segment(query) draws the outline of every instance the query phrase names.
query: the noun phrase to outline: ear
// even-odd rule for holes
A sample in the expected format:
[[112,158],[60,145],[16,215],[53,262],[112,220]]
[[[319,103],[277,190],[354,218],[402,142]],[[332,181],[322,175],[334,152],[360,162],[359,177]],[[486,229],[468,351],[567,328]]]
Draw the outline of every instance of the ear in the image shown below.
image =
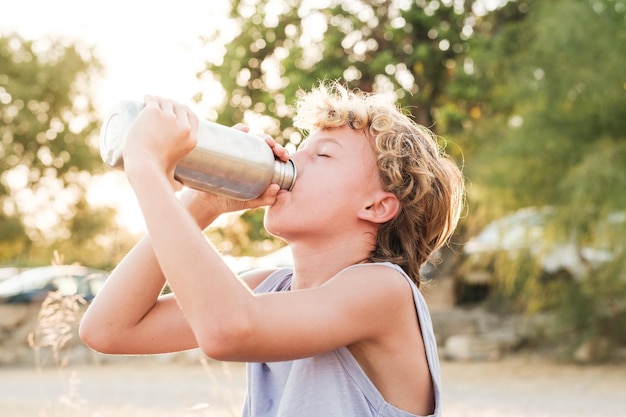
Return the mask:
[[378,192],[374,199],[370,200],[368,205],[359,210],[358,214],[358,218],[374,223],[381,224],[393,219],[398,213],[400,209],[400,203],[397,197],[393,193],[382,191]]

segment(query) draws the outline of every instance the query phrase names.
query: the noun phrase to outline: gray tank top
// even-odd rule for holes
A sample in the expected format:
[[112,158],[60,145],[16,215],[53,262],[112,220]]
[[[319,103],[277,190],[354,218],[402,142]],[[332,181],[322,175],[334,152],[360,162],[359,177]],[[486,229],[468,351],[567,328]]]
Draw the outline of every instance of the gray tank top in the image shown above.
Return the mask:
[[[415,415],[399,409],[384,400],[381,394],[369,379],[347,347],[342,347],[336,350],[315,356],[291,361],[247,364],[247,391],[242,417],[415,417]],[[425,300],[415,285],[399,266],[389,263],[381,263],[402,272],[411,285],[434,389],[435,411],[431,416],[440,416],[441,391],[440,370],[436,342],[428,309]],[[280,269],[269,276],[256,288],[255,293],[289,291],[291,285],[292,269]],[[367,265],[359,264],[348,268]]]

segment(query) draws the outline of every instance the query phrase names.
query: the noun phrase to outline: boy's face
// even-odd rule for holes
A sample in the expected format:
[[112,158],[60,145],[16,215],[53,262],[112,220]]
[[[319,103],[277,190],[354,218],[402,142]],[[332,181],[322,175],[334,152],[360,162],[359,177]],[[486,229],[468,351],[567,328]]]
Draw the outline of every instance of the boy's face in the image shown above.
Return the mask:
[[324,236],[341,231],[358,222],[357,212],[371,203],[372,191],[381,190],[381,186],[374,152],[364,132],[345,127],[316,130],[305,140],[296,153],[291,156],[297,166],[297,180],[291,192],[281,191],[275,203],[266,210],[265,227],[270,233],[288,240],[300,233],[309,235],[318,233]]

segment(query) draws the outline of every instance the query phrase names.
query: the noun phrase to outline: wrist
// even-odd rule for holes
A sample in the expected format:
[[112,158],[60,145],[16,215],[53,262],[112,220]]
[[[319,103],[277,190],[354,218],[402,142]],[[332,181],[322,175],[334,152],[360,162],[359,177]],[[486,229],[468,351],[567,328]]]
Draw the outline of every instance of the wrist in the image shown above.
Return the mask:
[[215,208],[215,204],[212,204],[211,200],[208,195],[204,195],[198,191],[187,189],[181,194],[180,199],[181,203],[200,227],[203,230],[215,221],[223,213]]
[[161,177],[165,177],[165,175],[162,170],[161,171],[153,159],[147,157],[141,158],[140,157],[130,158],[124,157],[124,172],[130,184],[134,188],[151,186],[147,183],[152,183],[156,181]]

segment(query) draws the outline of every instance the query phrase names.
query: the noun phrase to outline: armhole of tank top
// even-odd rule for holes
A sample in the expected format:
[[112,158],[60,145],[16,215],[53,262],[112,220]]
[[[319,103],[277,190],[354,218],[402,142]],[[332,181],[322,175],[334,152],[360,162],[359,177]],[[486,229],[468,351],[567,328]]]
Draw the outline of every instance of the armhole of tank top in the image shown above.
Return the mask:
[[[373,265],[384,265],[396,270],[408,281],[413,295],[415,309],[427,359],[429,369],[433,386],[435,406],[434,416],[439,416],[441,407],[441,374],[436,341],[431,317],[425,299],[415,284],[399,265],[388,262],[380,262],[372,264],[358,264],[347,267],[346,269],[360,266]],[[343,352],[338,353],[341,358],[347,356],[351,358],[348,362],[359,367],[359,374],[361,373],[366,377],[368,388],[365,390],[370,393],[372,388],[376,391],[375,398],[383,399],[380,393],[366,375],[347,347],[338,349]]]

